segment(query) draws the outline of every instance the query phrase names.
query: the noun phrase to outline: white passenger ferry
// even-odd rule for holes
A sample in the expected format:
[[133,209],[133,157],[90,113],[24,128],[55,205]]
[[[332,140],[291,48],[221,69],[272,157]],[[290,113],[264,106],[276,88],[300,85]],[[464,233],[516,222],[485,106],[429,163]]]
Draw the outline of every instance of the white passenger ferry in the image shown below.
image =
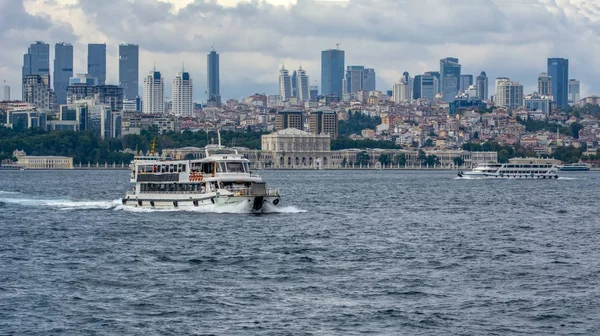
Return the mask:
[[128,192],[122,200],[122,205],[135,207],[169,209],[178,208],[191,208],[214,205],[215,206],[247,204],[249,210],[260,211],[265,203],[276,205],[280,202],[279,190],[268,190],[260,175],[252,173],[249,168],[250,161],[233,149],[228,149],[220,146],[220,140],[218,145],[209,145],[205,147],[206,157],[202,159],[186,160],[172,160],[160,157],[155,152],[153,143],[150,156],[136,156],[131,165],[130,182],[135,184],[132,191]]
[[480,164],[471,171],[465,172],[459,172],[458,176],[462,178],[495,179],[501,178],[508,179],[558,179],[558,166],[556,160],[550,159],[528,158],[515,158],[509,160],[509,163],[499,164],[494,163],[486,164]]

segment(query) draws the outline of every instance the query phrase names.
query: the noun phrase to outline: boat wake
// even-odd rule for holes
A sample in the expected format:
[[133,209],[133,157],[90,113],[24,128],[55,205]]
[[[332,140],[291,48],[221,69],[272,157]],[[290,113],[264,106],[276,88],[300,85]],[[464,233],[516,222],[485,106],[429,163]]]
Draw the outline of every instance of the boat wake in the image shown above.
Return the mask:
[[6,196],[19,194],[16,192],[6,192],[0,191],[0,203],[7,204],[14,204],[29,207],[47,207],[54,208],[60,211],[87,210],[104,210],[123,211],[141,213],[168,212],[184,212],[207,213],[240,214],[249,213],[247,214],[292,213],[303,213],[307,211],[291,206],[278,207],[265,202],[262,210],[258,211],[252,210],[252,205],[243,203],[231,205],[222,205],[218,206],[212,205],[208,205],[200,207],[182,207],[175,209],[163,209],[139,208],[127,206],[123,206],[120,199],[109,201],[77,201],[65,199],[54,200],[13,197],[6,197]]

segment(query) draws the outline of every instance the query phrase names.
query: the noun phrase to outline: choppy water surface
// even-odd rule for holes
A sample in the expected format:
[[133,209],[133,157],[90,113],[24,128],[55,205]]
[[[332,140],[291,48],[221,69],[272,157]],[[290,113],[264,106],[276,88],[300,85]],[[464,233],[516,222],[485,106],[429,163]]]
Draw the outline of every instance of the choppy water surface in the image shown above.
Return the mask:
[[435,335],[591,335],[600,333],[600,206],[600,172],[564,173],[569,178],[549,181],[493,180],[457,180],[452,172],[345,171],[268,171],[262,173],[271,186],[282,189],[282,206],[263,214],[175,211],[127,211],[120,206],[119,198],[129,188],[127,171],[0,171],[0,334],[12,335],[145,335],[186,334],[251,335],[302,334],[329,335],[376,334]]

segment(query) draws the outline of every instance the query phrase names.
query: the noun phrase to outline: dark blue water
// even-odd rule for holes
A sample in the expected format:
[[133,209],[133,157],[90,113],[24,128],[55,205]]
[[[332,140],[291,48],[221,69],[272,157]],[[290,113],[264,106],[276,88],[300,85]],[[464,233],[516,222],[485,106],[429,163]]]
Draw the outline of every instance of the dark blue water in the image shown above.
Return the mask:
[[600,172],[562,174],[573,179],[534,181],[455,180],[453,172],[339,171],[268,171],[262,173],[271,186],[282,189],[282,208],[269,214],[124,211],[117,201],[129,187],[127,171],[1,171],[0,182],[0,335],[274,335],[293,334],[336,335],[374,334],[395,335],[600,335]]

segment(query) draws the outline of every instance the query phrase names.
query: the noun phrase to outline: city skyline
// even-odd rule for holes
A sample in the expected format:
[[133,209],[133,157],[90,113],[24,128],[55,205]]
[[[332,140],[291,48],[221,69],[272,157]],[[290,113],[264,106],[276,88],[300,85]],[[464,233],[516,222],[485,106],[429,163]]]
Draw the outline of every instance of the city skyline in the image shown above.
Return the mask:
[[[390,36],[392,21],[384,14],[376,33],[369,31],[352,35],[311,29],[302,34],[278,27],[266,27],[277,39],[250,37],[251,28],[235,37],[209,29],[201,35],[186,36],[177,32],[159,31],[166,24],[198,12],[199,4],[183,8],[181,4],[173,6],[163,2],[147,2],[147,10],[163,11],[159,17],[138,31],[124,27],[119,14],[131,11],[134,21],[145,19],[137,10],[141,4],[115,1],[112,11],[82,0],[68,6],[66,1],[33,5],[28,1],[5,4],[2,16],[20,18],[19,24],[8,21],[9,30],[17,29],[23,25],[36,32],[35,36],[20,35],[19,40],[0,32],[0,41],[10,46],[0,58],[0,80],[6,80],[11,87],[13,97],[21,97],[18,71],[20,57],[34,40],[43,40],[50,45],[62,41],[74,44],[74,73],[86,73],[87,43],[107,43],[107,84],[118,84],[118,59],[117,46],[121,43],[134,43],[140,46],[140,75],[149,70],[155,62],[166,78],[172,78],[178,73],[181,62],[185,62],[188,72],[197,79],[194,95],[198,101],[204,101],[206,86],[206,62],[201,55],[207,53],[213,43],[221,55],[221,94],[224,99],[234,98],[239,99],[257,92],[272,94],[277,92],[277,74],[280,63],[301,64],[314,81],[320,78],[320,51],[335,48],[338,42],[345,52],[346,64],[365,64],[377,70],[377,90],[385,91],[398,81],[405,70],[414,75],[436,70],[440,59],[451,56],[459,58],[463,73],[476,75],[485,70],[489,78],[508,77],[523,84],[525,92],[532,92],[537,86],[537,76],[546,70],[546,58],[561,57],[570,59],[570,77],[581,81],[581,97],[599,93],[600,79],[593,66],[597,42],[585,20],[576,21],[575,13],[586,18],[591,14],[576,6],[525,5],[515,6],[475,4],[469,8],[480,8],[490,21],[485,24],[475,17],[464,29],[475,32],[480,40],[466,41],[458,35],[445,35],[442,40],[426,35],[428,24],[414,23],[424,32],[417,34],[421,40],[402,34]],[[204,4],[202,8],[208,12],[222,11],[225,18],[238,18],[243,10],[252,8],[265,15],[267,25],[278,14],[287,19],[308,11],[306,3],[299,2],[287,7],[275,6],[270,3],[250,4],[235,7],[232,0],[227,7],[224,3]],[[567,28],[556,33],[553,28],[528,36],[504,34],[512,39],[499,41],[492,36],[509,29],[493,27],[499,16],[507,18],[510,31],[522,31],[524,18],[541,18]],[[345,15],[354,15],[360,22],[376,12],[366,10],[359,1],[349,1],[345,7],[331,6],[319,8],[324,14],[331,14],[331,21],[338,22],[337,12],[343,11]],[[412,14],[415,8],[402,8],[389,1],[375,1],[391,9]],[[88,27],[76,23],[93,15],[98,15],[99,21]],[[322,27],[325,23],[318,18],[310,18],[307,23]],[[562,33],[572,38],[572,49],[560,37]],[[452,11],[444,21],[457,18],[457,14]],[[76,20],[66,20],[68,10]],[[462,29],[462,24],[447,33]],[[48,12],[48,17],[41,16],[41,12]],[[559,21],[566,14],[565,24]],[[249,22],[242,17],[242,26]],[[201,27],[211,23],[203,21]],[[170,80],[165,88],[169,92]],[[529,52],[535,46],[536,53]],[[485,39],[486,45],[479,45]]]

